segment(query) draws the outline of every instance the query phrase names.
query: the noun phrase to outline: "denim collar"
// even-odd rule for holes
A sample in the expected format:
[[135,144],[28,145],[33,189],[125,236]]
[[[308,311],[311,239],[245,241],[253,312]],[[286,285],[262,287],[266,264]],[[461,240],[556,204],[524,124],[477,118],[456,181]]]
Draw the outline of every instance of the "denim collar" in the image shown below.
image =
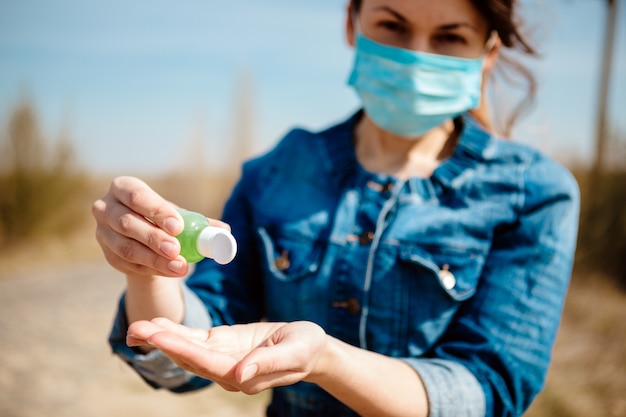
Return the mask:
[[[487,161],[492,153],[490,150],[493,146],[493,136],[482,128],[476,120],[467,113],[460,117],[463,125],[461,134],[456,148],[452,156],[442,163],[434,172],[430,178],[413,177],[408,180],[414,190],[432,190],[436,195],[450,188],[456,188],[462,183],[465,174],[476,170],[479,166]],[[357,160],[353,140],[355,128],[363,113],[362,109],[352,115],[347,120],[320,133],[326,169],[335,180],[339,188],[343,188],[359,171],[365,172]]]
[[437,167],[430,180],[436,181],[446,188],[457,188],[463,178],[467,173],[475,171],[478,167],[488,161],[493,153],[489,150],[492,149],[494,143],[492,135],[483,129],[481,125],[472,117],[467,112],[462,116],[463,128],[456,148],[452,156]]

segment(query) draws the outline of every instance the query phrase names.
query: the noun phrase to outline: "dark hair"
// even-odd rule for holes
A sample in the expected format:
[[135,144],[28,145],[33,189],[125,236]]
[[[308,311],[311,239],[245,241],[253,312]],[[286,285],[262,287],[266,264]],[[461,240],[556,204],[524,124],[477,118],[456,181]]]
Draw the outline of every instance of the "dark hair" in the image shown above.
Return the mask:
[[[512,52],[520,52],[525,55],[534,56],[538,55],[536,51],[521,32],[521,22],[517,14],[517,0],[470,0],[474,6],[490,24],[489,33],[493,31],[497,32],[503,46]],[[497,70],[499,77],[508,83],[518,86],[525,94],[513,108],[508,116],[497,129],[508,137],[514,124],[522,115],[532,107],[536,95],[537,83],[531,71],[518,60],[506,53],[501,53],[498,61]],[[362,0],[351,0],[351,10],[357,14],[361,7]],[[488,116],[482,114],[481,122],[489,127]],[[513,70],[513,75],[507,69]]]

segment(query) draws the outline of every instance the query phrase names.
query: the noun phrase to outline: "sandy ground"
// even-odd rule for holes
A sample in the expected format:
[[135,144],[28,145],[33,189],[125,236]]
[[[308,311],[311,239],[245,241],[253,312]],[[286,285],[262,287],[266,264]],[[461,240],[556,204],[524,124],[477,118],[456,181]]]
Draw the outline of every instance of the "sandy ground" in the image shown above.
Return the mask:
[[191,394],[178,395],[149,388],[120,360],[112,355],[106,342],[116,301],[123,288],[123,279],[104,263],[90,263],[68,267],[57,267],[0,278],[0,417],[71,417],[130,416],[147,415],[153,417],[194,416],[263,416],[267,395],[252,397],[236,393],[228,393],[218,387],[213,387]]
[[[117,299],[124,285],[122,278],[102,261],[91,261],[70,266],[35,267],[27,272],[0,272],[0,416],[5,417],[83,417],[147,415],[153,417],[194,416],[262,416],[267,399],[266,393],[255,397],[225,392],[217,386],[191,394],[179,395],[149,388],[117,358],[111,355],[106,341]],[[626,356],[624,348],[626,339],[626,296],[608,285],[575,285],[569,293],[566,310],[546,388],[532,407],[527,416],[617,417],[626,415]]]

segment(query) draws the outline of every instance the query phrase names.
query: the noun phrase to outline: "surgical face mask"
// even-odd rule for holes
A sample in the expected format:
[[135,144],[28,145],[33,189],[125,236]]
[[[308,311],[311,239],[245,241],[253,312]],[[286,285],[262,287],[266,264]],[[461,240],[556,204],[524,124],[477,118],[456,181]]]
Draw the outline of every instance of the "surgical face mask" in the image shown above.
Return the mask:
[[420,52],[384,45],[357,34],[354,66],[348,82],[355,89],[361,100],[366,113],[376,125],[390,132],[409,139],[417,139],[428,131],[444,122],[478,106],[480,101],[484,58],[470,59]]

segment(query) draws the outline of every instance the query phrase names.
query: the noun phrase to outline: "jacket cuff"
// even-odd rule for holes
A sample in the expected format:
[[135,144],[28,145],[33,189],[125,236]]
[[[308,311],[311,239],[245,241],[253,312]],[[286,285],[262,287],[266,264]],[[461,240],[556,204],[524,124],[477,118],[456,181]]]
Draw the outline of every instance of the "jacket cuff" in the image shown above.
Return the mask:
[[486,400],[484,391],[476,378],[465,366],[453,361],[438,359],[404,358],[403,361],[411,366],[419,375],[426,389],[429,403],[429,417],[484,417],[486,412]]
[[[175,391],[188,390],[180,388],[185,387],[208,385],[209,381],[203,380],[192,373],[179,367],[159,350],[155,349],[145,354],[136,349],[126,345],[126,335],[129,325],[126,317],[125,296],[121,296],[118,311],[109,338],[109,342],[114,353],[118,355],[126,362],[151,386],[155,388],[165,388]],[[189,327],[210,329],[211,325],[211,319],[203,303],[185,284],[181,285],[185,309],[185,317],[182,324]]]

